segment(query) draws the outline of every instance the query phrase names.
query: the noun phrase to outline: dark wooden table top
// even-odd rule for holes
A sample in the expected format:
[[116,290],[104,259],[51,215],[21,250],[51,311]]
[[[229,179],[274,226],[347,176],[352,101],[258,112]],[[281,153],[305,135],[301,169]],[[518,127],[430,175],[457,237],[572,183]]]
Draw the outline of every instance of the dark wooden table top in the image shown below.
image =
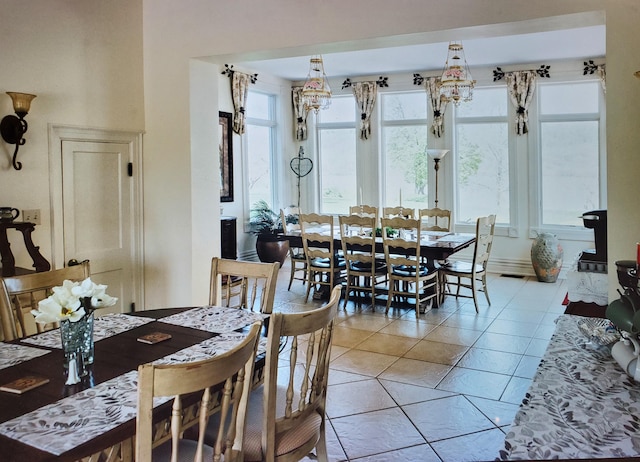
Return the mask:
[[[0,370],[0,385],[25,376],[33,374],[49,378],[51,382],[20,395],[0,391],[0,424],[30,412],[133,370],[137,370],[138,365],[156,360],[220,334],[181,326],[163,323],[161,330],[172,335],[172,339],[153,345],[145,344],[136,340],[139,336],[160,330],[157,322],[150,322],[124,332],[101,340],[95,343],[95,360],[93,365],[89,367],[89,373],[79,385],[65,386],[66,375],[63,366],[63,353],[61,349],[48,349],[50,353]],[[74,461],[120,442],[135,434],[135,418],[59,456],[38,449],[0,434],[0,461]],[[157,319],[186,310],[191,308],[178,308],[128,313]]]

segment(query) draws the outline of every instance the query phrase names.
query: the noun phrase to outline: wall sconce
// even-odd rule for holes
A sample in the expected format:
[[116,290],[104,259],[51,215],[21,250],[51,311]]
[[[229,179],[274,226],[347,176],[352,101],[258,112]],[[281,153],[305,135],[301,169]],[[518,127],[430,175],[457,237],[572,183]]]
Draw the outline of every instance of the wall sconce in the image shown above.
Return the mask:
[[13,165],[14,169],[19,170],[22,168],[22,164],[16,160],[19,148],[19,146],[24,145],[26,141],[23,137],[28,128],[28,124],[24,118],[29,112],[31,102],[37,95],[13,92],[6,92],[12,98],[14,110],[17,116],[11,115],[5,116],[0,123],[0,134],[6,143],[16,145],[13,157]]

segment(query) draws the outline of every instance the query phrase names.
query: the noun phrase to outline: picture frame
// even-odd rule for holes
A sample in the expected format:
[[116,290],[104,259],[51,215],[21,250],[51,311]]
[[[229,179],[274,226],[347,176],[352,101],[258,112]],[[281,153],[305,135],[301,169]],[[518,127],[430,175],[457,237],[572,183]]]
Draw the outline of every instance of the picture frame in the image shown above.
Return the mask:
[[219,135],[220,143],[219,147],[220,165],[220,202],[233,202],[234,198],[233,183],[233,156],[232,133],[232,113],[219,111]]

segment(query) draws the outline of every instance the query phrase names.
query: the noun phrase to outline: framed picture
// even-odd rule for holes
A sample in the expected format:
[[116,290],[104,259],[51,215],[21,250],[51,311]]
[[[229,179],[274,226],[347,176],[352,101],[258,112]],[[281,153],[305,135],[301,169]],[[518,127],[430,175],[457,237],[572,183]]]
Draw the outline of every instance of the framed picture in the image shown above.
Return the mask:
[[233,202],[233,159],[232,136],[232,113],[219,111],[219,135],[220,143],[219,147],[220,165],[220,182],[221,186],[220,193],[220,202]]

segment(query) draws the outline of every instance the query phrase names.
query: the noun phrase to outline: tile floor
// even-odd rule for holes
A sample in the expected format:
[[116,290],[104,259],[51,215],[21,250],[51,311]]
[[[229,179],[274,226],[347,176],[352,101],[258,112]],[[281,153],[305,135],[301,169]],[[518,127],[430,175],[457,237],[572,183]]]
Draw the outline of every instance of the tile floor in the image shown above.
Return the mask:
[[[566,282],[560,279],[555,283],[540,283],[534,278],[517,278],[491,274],[488,284],[492,305],[488,306],[483,294],[479,294],[480,312],[476,315],[472,299],[448,297],[443,306],[416,317],[414,310],[408,308],[392,309],[386,316],[384,304],[355,306],[351,301],[345,309],[341,300],[334,338],[327,405],[329,454],[331,461],[381,462],[386,461],[436,461],[453,462],[494,460],[503,444],[504,437],[535,372],[555,327],[554,319],[565,310],[561,303],[566,293]],[[317,300],[304,303],[305,287],[297,280],[287,292],[290,270],[287,262],[280,271],[274,311],[301,311],[319,305]]]

